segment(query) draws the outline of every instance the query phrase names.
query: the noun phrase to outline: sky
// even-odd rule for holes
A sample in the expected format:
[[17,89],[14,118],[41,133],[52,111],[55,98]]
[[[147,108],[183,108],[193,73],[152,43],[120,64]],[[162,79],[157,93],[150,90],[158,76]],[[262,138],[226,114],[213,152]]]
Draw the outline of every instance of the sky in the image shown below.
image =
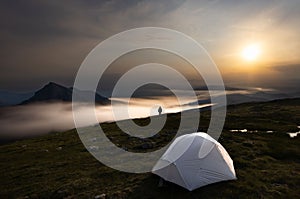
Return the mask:
[[[72,86],[77,72],[84,59],[97,44],[115,34],[129,29],[148,26],[170,28],[181,32],[191,37],[201,44],[208,52],[218,67],[227,86],[254,87],[270,87],[287,89],[298,88],[300,81],[300,22],[300,0],[200,0],[189,1],[175,0],[164,1],[160,0],[147,1],[133,0],[77,0],[55,1],[51,0],[39,1],[29,0],[25,1],[9,0],[2,0],[0,4],[0,90],[23,91],[30,91],[38,89],[48,82],[53,81],[68,86]],[[254,60],[250,61],[245,59],[241,54],[248,45],[259,45],[259,56]],[[122,60],[117,60],[115,65],[107,75],[107,84],[123,70]],[[137,55],[130,55],[125,59],[128,66],[138,55],[148,61],[150,56],[149,52],[137,52]],[[179,60],[176,65],[192,80],[195,78],[190,69]],[[168,55],[172,61],[178,59]]]

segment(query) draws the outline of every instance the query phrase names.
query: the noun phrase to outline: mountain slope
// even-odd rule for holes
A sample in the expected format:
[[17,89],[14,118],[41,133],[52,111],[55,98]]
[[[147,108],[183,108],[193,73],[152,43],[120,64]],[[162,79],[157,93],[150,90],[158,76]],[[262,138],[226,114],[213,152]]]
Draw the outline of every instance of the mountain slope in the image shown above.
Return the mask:
[[[53,101],[58,101],[71,102],[72,100],[72,94],[75,89],[71,88],[68,88],[53,82],[49,82],[49,83],[39,90],[35,92],[33,96],[30,98],[22,102],[21,104],[27,104],[36,102]],[[81,91],[77,89],[76,88],[76,93],[78,96],[79,94],[78,99],[83,102],[87,100],[85,96],[89,94],[94,94],[90,91]],[[95,102],[101,104],[107,104],[109,101],[109,99],[100,95],[97,92],[95,95]]]
[[[206,186],[190,192],[172,183],[164,182],[163,186],[159,188],[159,177],[150,173],[138,174],[121,172],[110,168],[96,160],[84,147],[75,130],[58,133],[54,133],[32,139],[24,140],[0,146],[0,198],[101,198],[127,198],[183,198],[187,199],[202,198],[299,198],[300,191],[299,187],[300,163],[300,137],[290,138],[286,133],[288,129],[297,130],[300,114],[300,99],[289,99],[229,106],[225,127],[219,141],[226,149],[233,160],[238,179],[234,181],[226,181]],[[138,139],[121,132],[116,123],[105,123],[101,125],[109,139],[118,146],[122,146],[133,152],[144,152],[165,146],[173,137],[180,121],[180,113],[168,115],[167,123],[158,135],[145,139]],[[200,127],[203,132],[207,128],[210,116],[209,111],[201,113]],[[261,130],[253,133],[231,132],[230,129],[245,129],[252,130]],[[141,125],[149,122],[149,118],[136,120],[137,124]],[[144,143],[151,145],[152,149],[144,149]],[[93,145],[97,146],[102,140],[95,140]],[[274,130],[274,133],[267,133],[263,130]]]

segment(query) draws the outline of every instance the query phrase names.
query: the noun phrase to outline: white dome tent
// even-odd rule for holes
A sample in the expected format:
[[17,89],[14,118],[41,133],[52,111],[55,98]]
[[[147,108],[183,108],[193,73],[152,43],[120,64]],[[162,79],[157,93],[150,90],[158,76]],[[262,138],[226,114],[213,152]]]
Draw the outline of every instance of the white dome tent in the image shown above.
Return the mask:
[[200,187],[216,182],[236,179],[236,176],[232,160],[223,146],[206,133],[194,133],[181,136],[175,139],[174,141],[152,169],[152,173],[153,173],[163,178],[164,180],[172,182],[181,186],[191,191]]

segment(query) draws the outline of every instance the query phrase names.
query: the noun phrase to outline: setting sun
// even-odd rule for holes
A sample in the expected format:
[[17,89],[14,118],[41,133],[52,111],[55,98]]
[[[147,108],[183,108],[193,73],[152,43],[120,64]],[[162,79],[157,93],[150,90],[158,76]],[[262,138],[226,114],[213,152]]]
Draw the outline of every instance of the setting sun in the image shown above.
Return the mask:
[[260,46],[256,44],[251,44],[253,45],[250,45],[244,48],[243,52],[242,50],[242,55],[245,60],[249,61],[253,61],[257,60],[260,54],[261,54],[261,50]]

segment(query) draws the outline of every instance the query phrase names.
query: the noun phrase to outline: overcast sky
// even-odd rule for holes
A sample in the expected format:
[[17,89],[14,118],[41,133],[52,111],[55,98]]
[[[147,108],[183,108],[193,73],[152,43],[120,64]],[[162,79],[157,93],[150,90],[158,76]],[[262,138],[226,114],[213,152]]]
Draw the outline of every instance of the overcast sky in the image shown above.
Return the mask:
[[[40,1],[28,0],[24,1],[8,0],[2,0],[0,4],[0,89],[20,91],[35,90],[51,80],[71,87],[77,71],[87,54],[99,43],[114,34],[133,28],[149,26],[154,26],[174,29],[189,35],[204,46],[218,66],[227,85],[238,86],[282,87],[297,86],[300,81],[300,37],[300,0],[198,0],[193,1],[159,0],[155,1],[111,0],[107,1],[87,0],[76,0],[56,1],[50,0]],[[249,63],[241,57],[241,53],[245,47],[254,43],[259,43],[261,47],[261,56],[254,62]],[[113,73],[117,73],[122,68],[115,67]]]

